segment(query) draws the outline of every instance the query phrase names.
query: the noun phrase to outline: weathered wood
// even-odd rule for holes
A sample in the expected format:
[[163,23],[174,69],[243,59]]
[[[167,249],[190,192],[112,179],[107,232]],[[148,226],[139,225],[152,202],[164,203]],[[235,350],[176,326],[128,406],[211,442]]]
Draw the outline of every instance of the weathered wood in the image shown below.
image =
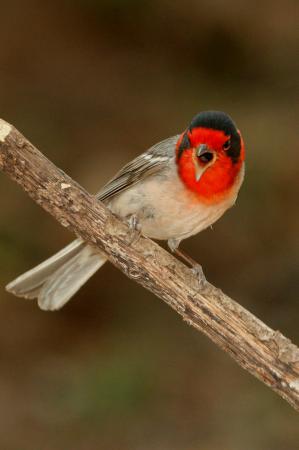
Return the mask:
[[0,119],[0,168],[5,172],[25,190],[31,198],[57,219],[62,225],[94,246],[105,252],[110,261],[130,278],[134,280],[155,294],[181,315],[186,322],[202,332],[229,354],[245,369],[275,391],[299,412],[299,349],[278,331],[274,331],[241,306],[215,287],[209,284],[203,289],[199,286],[196,278],[187,267],[151,240],[141,236],[137,241],[132,243],[132,236],[127,225],[111,214],[108,209],[58,168],[44,156],[13,127]]

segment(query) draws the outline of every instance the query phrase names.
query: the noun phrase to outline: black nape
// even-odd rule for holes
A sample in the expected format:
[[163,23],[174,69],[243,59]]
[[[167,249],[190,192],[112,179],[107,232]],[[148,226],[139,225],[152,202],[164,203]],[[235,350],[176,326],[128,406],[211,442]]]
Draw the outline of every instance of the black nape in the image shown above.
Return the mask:
[[183,136],[182,140],[178,149],[177,159],[178,158],[179,160],[181,156],[183,152],[183,151],[191,147],[191,144],[189,138],[187,134],[187,132],[185,132]]
[[189,127],[190,133],[195,128],[207,128],[222,131],[224,132],[226,136],[230,137],[231,143],[229,150],[227,150],[227,155],[232,159],[233,163],[237,163],[240,155],[241,147],[241,141],[239,133],[235,124],[229,115],[223,112],[219,111],[205,111],[196,115],[192,120]]

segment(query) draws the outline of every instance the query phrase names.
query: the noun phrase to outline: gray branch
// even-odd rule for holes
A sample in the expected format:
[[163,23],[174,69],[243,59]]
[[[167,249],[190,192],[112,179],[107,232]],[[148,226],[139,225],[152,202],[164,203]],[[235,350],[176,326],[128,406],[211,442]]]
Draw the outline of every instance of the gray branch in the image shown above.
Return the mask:
[[53,216],[64,226],[90,244],[103,251],[114,265],[129,277],[152,292],[180,314],[185,322],[202,332],[237,361],[241,366],[276,392],[299,411],[299,349],[278,331],[274,331],[220,290],[210,284],[201,289],[196,278],[187,267],[151,240],[142,236],[132,244],[128,226],[112,214],[105,206],[59,169],[36,149],[33,145],[12,126],[0,119],[0,168],[22,187],[32,199]]

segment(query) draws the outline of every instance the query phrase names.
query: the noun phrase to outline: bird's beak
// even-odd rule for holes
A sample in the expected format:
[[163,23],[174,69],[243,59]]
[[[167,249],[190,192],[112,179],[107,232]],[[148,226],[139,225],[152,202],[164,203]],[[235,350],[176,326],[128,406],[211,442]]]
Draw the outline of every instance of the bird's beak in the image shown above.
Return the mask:
[[196,150],[196,156],[199,157],[203,154],[209,151],[209,149],[207,145],[205,144],[201,144]]
[[197,182],[199,181],[203,173],[202,167],[201,169],[198,165],[199,164],[196,164],[195,169],[195,178]]
[[205,170],[205,168],[201,167],[198,162],[198,159],[196,159],[209,150],[208,146],[205,144],[201,144],[200,146],[194,149],[194,153],[193,154],[194,158],[195,174],[195,178],[197,183],[200,179]]

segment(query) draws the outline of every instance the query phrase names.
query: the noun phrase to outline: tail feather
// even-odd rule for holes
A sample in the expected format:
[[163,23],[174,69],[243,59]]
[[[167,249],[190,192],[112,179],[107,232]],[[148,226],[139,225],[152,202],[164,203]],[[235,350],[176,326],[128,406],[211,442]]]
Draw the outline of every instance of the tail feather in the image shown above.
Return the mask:
[[6,290],[14,295],[30,299],[38,298],[38,303],[41,308],[47,310],[53,310],[61,308],[92,275],[106,262],[106,257],[89,246],[86,245],[81,239],[77,239],[53,256],[39,265],[20,276],[6,286]]
[[57,253],[37,266],[18,277],[6,286],[6,290],[14,295],[31,299],[37,297],[36,294],[47,279],[51,275],[60,267],[79,252],[84,246],[84,241],[77,239]]
[[105,263],[107,259],[106,257],[89,246],[86,246],[74,257],[56,271],[48,278],[38,294],[38,303],[40,308],[44,310],[55,310],[59,309],[67,303],[71,298],[92,275]]

